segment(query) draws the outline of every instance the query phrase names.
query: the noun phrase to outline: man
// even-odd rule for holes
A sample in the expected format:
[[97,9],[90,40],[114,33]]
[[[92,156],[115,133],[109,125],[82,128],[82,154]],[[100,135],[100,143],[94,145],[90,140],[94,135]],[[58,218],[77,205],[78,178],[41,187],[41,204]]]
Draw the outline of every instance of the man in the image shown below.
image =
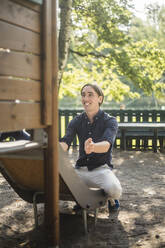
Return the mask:
[[108,197],[108,207],[110,211],[118,210],[119,206],[119,199],[122,193],[122,189],[119,181],[115,175],[112,171],[113,164],[111,164],[112,156],[112,150],[113,146],[116,136],[118,127],[117,122],[115,118],[110,116],[106,113],[100,109],[100,107],[103,101],[104,97],[103,93],[99,86],[95,84],[86,84],[82,87],[81,92],[82,104],[85,111],[81,114],[75,117],[69,124],[67,128],[66,134],[60,141],[61,146],[65,151],[68,150],[76,134],[78,135],[79,143],[79,157],[77,161],[75,166],[77,174],[80,176],[89,187],[101,188]]

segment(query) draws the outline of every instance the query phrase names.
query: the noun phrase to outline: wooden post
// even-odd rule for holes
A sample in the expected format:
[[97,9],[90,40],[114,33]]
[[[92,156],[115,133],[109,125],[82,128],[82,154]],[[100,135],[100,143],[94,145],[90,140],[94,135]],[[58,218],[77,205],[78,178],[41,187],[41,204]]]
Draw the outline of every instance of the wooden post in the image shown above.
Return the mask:
[[44,4],[42,16],[43,24],[42,22],[43,28],[42,36],[43,40],[42,45],[42,49],[43,51],[41,53],[43,57],[42,73],[44,84],[43,82],[42,90],[43,102],[42,111],[43,109],[42,116],[42,120],[43,124],[47,125],[51,125],[52,123],[52,27],[51,22],[52,24],[51,11],[51,1],[46,1],[42,2]]
[[50,247],[59,247],[59,180],[58,163],[59,159],[58,150],[58,142],[59,144],[58,137],[58,56],[57,33],[57,15],[56,0],[46,0],[46,3],[51,1],[51,5],[52,25],[52,125],[48,127],[48,146],[46,163],[45,168],[45,197],[46,195],[45,204],[45,225],[48,237]]

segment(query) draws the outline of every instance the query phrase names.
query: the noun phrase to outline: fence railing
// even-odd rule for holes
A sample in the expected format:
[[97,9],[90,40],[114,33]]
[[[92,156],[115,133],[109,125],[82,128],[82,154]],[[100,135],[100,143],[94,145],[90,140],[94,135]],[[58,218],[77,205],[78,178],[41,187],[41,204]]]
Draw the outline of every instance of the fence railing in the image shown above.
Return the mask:
[[[112,116],[115,116],[118,122],[135,122],[144,123],[148,122],[157,123],[165,123],[165,111],[163,110],[105,110],[105,112],[106,112]],[[60,138],[65,134],[69,121],[74,118],[77,114],[79,114],[84,110],[71,110],[69,109],[65,110],[61,110],[60,108],[59,113],[59,136]],[[132,149],[136,148],[136,143],[139,143],[139,135],[135,135],[133,141],[129,142],[129,148],[133,148]],[[147,140],[148,144],[146,147],[146,136],[145,139],[145,147],[151,149],[152,149],[152,140]],[[116,140],[115,147],[117,148],[121,148],[120,145],[121,141],[119,136]],[[74,147],[78,145],[78,141],[76,137],[73,142]],[[141,143],[144,143],[143,139],[141,139]],[[130,144],[131,142],[132,146]]]

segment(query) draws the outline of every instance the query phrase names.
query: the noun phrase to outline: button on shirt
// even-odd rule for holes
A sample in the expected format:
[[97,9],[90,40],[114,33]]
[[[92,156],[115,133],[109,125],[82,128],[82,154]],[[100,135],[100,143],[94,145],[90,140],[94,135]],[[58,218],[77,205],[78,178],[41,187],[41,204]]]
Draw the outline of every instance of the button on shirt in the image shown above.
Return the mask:
[[[102,165],[107,164],[111,167],[112,167],[111,161],[112,159],[112,152],[113,144],[114,144],[117,132],[118,126],[116,119],[116,118],[111,116],[105,112],[101,110],[99,110],[97,114],[96,114],[92,123],[89,120],[85,112],[81,113],[83,114],[78,115],[73,119],[71,121],[68,126],[66,131],[66,135],[62,138],[60,140],[61,142],[65,142],[69,147],[77,134],[79,141],[79,157],[76,163],[76,168],[80,167],[87,166],[88,170],[92,170]],[[88,138],[92,138],[93,142],[95,143],[103,141],[108,141],[111,145],[108,151],[104,153],[96,153],[86,154],[84,148],[84,143]]]

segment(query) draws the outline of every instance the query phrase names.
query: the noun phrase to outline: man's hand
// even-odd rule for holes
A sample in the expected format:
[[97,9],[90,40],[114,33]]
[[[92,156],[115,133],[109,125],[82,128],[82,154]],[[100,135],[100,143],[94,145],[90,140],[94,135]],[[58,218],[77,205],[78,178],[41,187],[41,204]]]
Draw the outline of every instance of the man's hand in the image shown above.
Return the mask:
[[64,142],[60,142],[60,144],[63,150],[66,151],[68,150],[68,145]]
[[89,138],[85,141],[84,145],[84,149],[86,153],[86,154],[90,154],[90,153],[94,152],[94,144],[95,144],[92,140],[92,138]]
[[86,153],[87,154],[91,154],[92,152],[97,153],[103,153],[107,152],[111,145],[110,144],[108,141],[103,141],[95,143],[93,142],[92,138],[88,138],[85,142],[84,145],[84,149]]

